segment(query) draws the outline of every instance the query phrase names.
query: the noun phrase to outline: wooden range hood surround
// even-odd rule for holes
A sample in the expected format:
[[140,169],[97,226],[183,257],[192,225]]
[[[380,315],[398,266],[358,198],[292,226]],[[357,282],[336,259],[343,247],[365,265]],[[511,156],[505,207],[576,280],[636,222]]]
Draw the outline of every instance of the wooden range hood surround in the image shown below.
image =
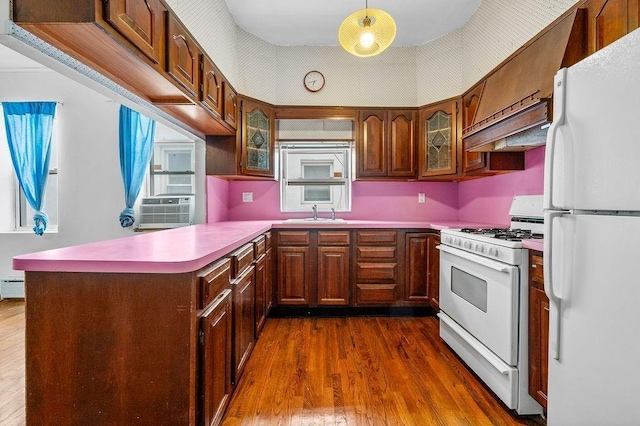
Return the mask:
[[[586,57],[586,14],[584,9],[573,8],[562,16],[496,68],[481,83],[481,90],[463,95],[465,107],[477,101],[477,108],[471,124],[464,128],[462,134],[465,150],[483,152],[500,150],[505,151],[520,151],[544,144],[546,131],[539,130],[541,126],[552,121],[552,101],[554,77],[558,70],[571,65]],[[529,139],[524,146],[518,143],[514,146],[505,143],[505,139],[530,129],[530,135],[519,138],[524,140]]]

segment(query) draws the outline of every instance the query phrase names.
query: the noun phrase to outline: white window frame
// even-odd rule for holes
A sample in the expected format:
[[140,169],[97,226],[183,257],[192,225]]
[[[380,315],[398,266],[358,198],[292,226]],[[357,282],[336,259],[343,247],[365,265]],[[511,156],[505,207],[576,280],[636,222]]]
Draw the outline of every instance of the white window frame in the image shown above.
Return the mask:
[[[320,143],[301,142],[297,143],[293,142],[282,143],[278,145],[279,159],[280,201],[280,208],[281,212],[300,212],[309,210],[309,206],[313,205],[324,206],[325,208],[334,207],[337,212],[350,212],[352,199],[352,183],[351,179],[352,169],[353,143],[324,141]],[[314,160],[313,155],[331,150],[338,151],[343,154],[344,168],[343,177],[331,177],[327,179],[304,179],[304,177],[295,179],[289,179],[287,175],[287,169],[288,153],[293,150],[297,153],[309,154],[308,158],[300,161],[304,164],[311,164],[314,162],[327,163],[327,160]],[[344,185],[344,207],[335,206],[336,201],[332,198],[331,202],[305,201],[303,192],[305,185]],[[301,207],[295,209],[287,208],[286,192],[287,186],[299,186],[301,193],[299,194]],[[334,175],[333,166],[331,170],[331,175]]]
[[149,164],[149,196],[172,194],[167,192],[163,192],[157,188],[154,177],[157,176],[161,177],[161,187],[166,190],[173,185],[180,185],[178,184],[170,184],[168,179],[172,176],[191,176],[191,190],[190,194],[195,194],[196,189],[195,172],[195,142],[189,141],[155,141],[156,146],[167,145],[161,148],[162,162],[157,164],[168,164],[169,155],[178,152],[191,152],[191,162],[193,166],[193,170],[187,171],[169,171],[163,170],[159,172],[154,169],[156,164],[155,157],[155,148]]

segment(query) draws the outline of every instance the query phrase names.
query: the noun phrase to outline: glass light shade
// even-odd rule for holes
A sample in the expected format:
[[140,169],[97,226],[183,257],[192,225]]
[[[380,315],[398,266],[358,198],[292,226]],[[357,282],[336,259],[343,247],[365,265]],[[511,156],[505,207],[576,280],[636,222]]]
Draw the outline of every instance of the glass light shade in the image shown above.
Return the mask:
[[[357,11],[348,16],[339,27],[338,34],[339,41],[342,47],[348,52],[356,56],[363,57],[373,56],[382,52],[392,44],[396,34],[396,25],[392,17],[384,11],[379,9],[366,8]],[[371,36],[365,35],[367,33],[373,34],[373,39],[371,42]]]

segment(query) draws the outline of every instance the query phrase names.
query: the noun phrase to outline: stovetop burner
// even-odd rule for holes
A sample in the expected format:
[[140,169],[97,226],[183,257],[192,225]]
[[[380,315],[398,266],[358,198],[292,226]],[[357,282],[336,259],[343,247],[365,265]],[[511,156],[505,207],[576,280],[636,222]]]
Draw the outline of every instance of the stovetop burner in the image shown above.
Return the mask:
[[542,239],[544,234],[535,233],[530,230],[502,228],[486,228],[482,229],[464,228],[460,232],[477,235],[482,235],[493,238],[509,241],[521,241],[524,239]]

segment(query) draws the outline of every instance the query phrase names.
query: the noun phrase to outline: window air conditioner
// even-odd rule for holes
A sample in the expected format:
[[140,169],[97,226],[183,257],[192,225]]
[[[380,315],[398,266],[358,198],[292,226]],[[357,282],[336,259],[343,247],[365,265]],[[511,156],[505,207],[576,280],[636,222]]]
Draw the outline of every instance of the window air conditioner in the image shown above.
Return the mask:
[[142,230],[147,229],[164,229],[192,225],[194,224],[194,211],[195,207],[194,196],[154,196],[156,197],[143,198],[140,207],[140,217],[138,229]]

